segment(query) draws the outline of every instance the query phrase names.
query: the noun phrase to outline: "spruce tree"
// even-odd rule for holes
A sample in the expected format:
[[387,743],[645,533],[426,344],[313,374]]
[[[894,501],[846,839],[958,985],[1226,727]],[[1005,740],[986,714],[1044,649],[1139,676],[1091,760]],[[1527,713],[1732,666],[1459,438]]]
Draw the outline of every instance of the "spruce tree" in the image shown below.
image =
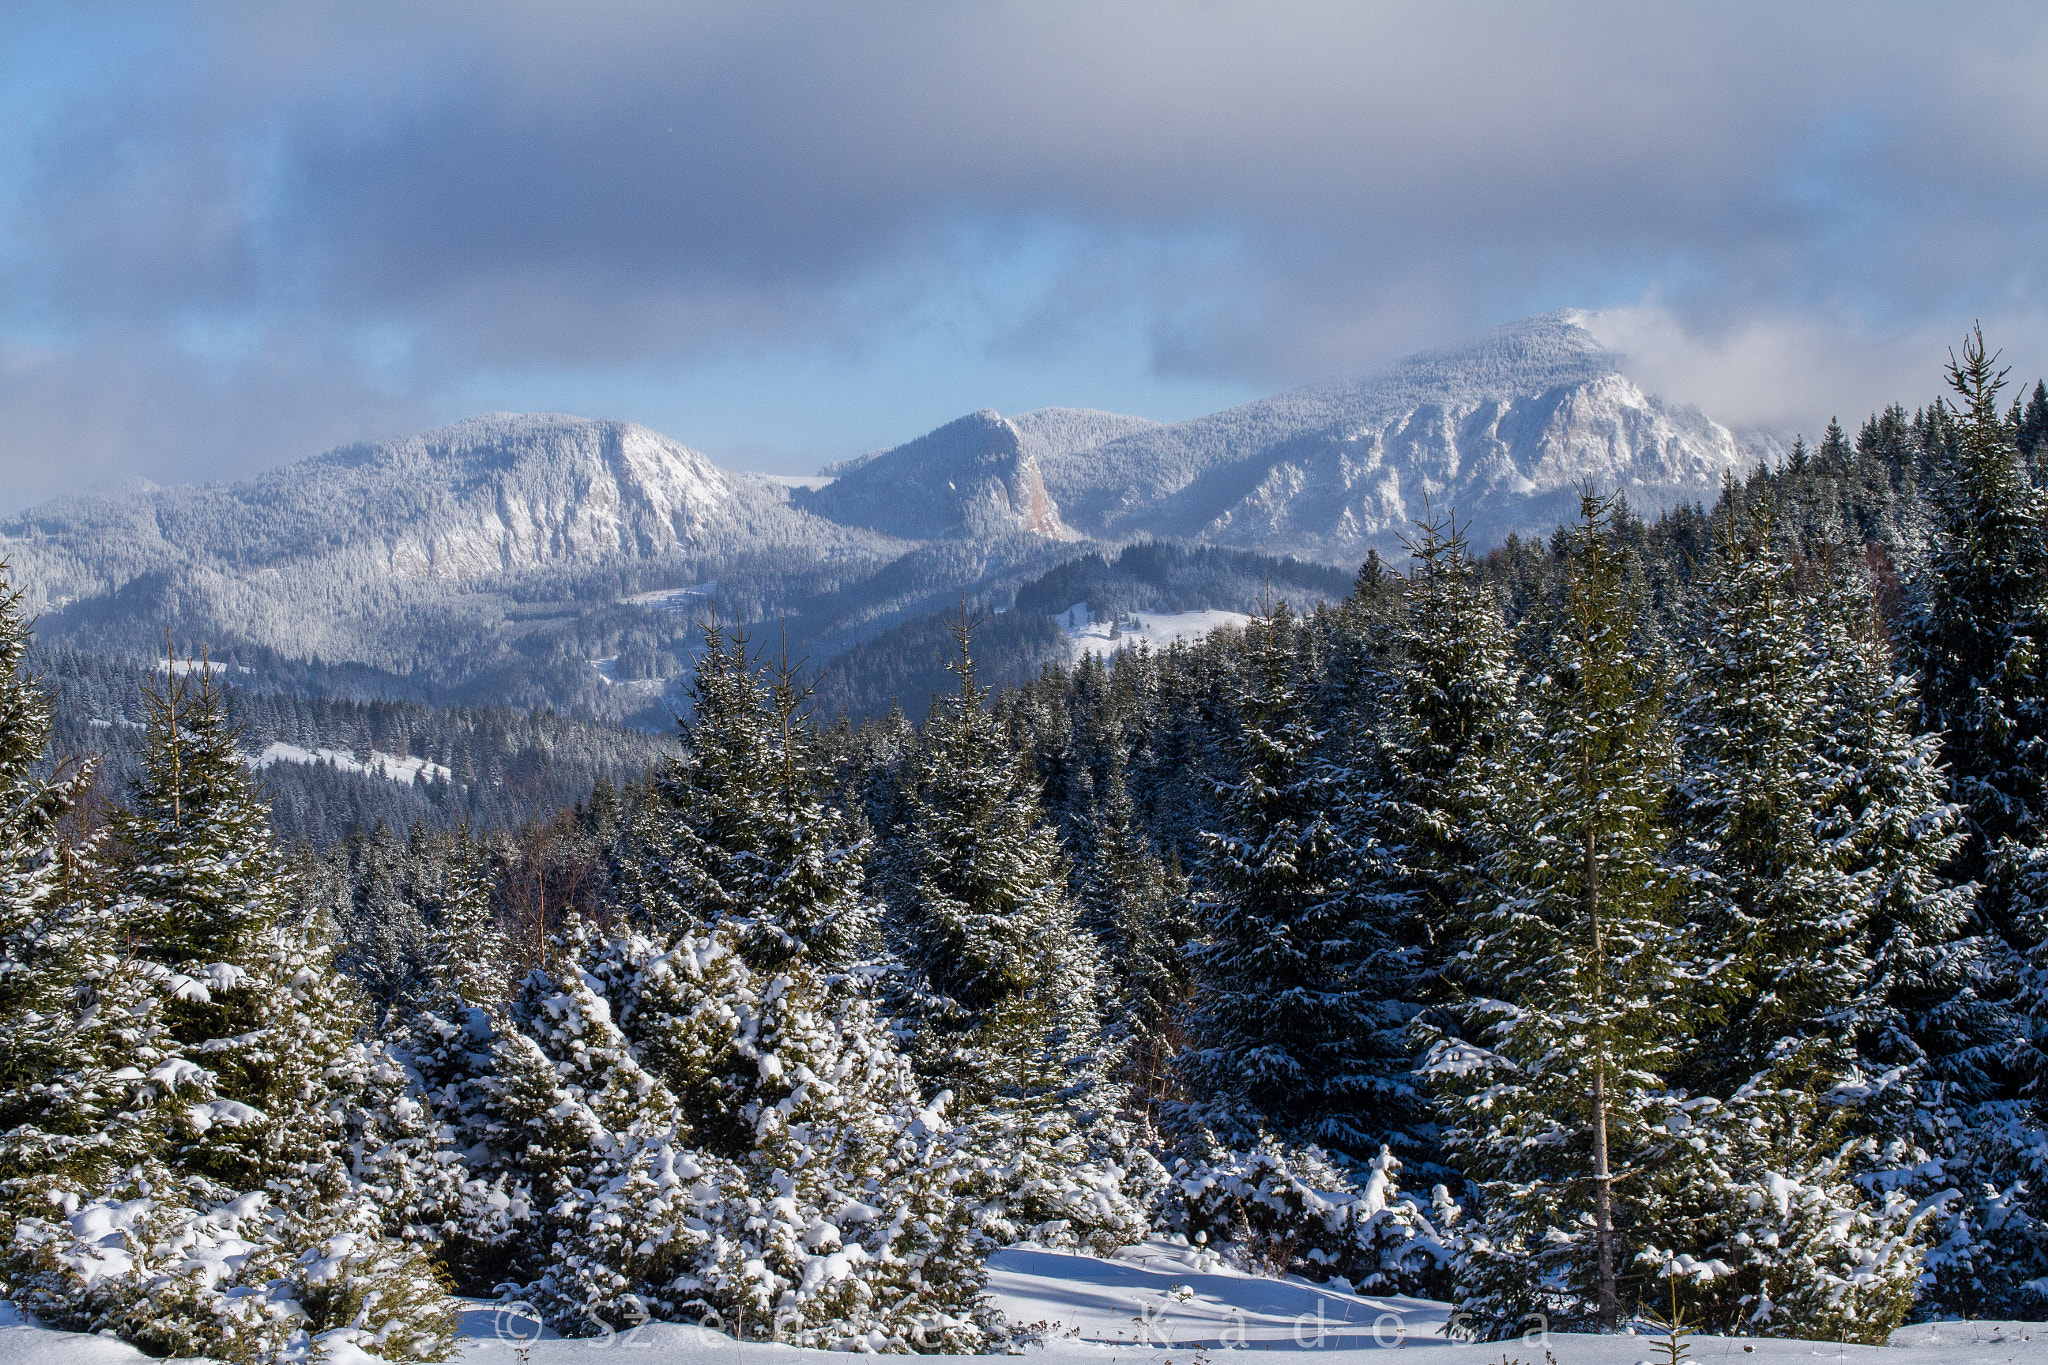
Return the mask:
[[682,732],[688,754],[665,765],[642,812],[639,839],[627,858],[625,900],[645,922],[672,932],[735,921],[752,959],[764,968],[799,957],[832,969],[847,966],[867,947],[875,914],[860,885],[865,826],[838,806],[814,747],[808,712],[809,691],[786,660],[764,683],[744,633],[706,626],[706,643],[691,688],[692,713]]
[[351,1114],[349,1145],[356,1177],[371,1191],[389,1233],[429,1248],[463,1293],[490,1293],[511,1277],[510,1263],[532,1217],[530,1193],[515,1173],[467,1157],[488,1150],[487,1107],[492,1075],[491,1057],[509,993],[509,948],[493,904],[496,867],[488,847],[461,834],[428,838],[416,830],[414,870],[410,892],[434,938],[419,998],[371,1044],[366,1090]]
[[1674,766],[1662,668],[1648,648],[1621,549],[1611,541],[1612,505],[1588,493],[1567,542],[1569,576],[1548,636],[1548,654],[1494,783],[1480,794],[1493,808],[1484,881],[1467,901],[1472,937],[1459,963],[1472,1000],[1464,1038],[1437,1043],[1428,1068],[1446,1082],[1450,1146],[1481,1195],[1482,1211],[1459,1274],[1458,1302],[1477,1330],[1496,1337],[1522,1331],[1525,1314],[1549,1311],[1551,1326],[1620,1327],[1635,1224],[1634,1184],[1617,1187],[1616,1168],[1630,1170],[1662,1130],[1666,1081],[1696,993],[1665,812]]
[[[149,693],[149,747],[128,804],[111,816],[120,930],[139,960],[128,970],[162,989],[160,1022],[138,1049],[150,1100],[166,1131],[156,1148],[107,1186],[73,1195],[58,1216],[22,1220],[17,1244],[38,1263],[9,1277],[34,1312],[68,1326],[117,1334],[153,1350],[269,1361],[352,1345],[393,1359],[440,1360],[452,1349],[453,1322],[438,1273],[420,1249],[381,1235],[381,1215],[341,1154],[349,1114],[368,1078],[359,999],[336,969],[328,927],[292,920],[293,887],[240,754],[224,688],[204,661],[168,665]],[[220,1275],[195,1277],[186,1269],[194,1259],[219,1261]],[[110,1264],[94,1250],[119,1245],[126,1257]]]
[[800,959],[766,972],[750,964],[735,920],[703,935],[657,940],[624,925],[609,933],[581,923],[554,941],[545,966],[528,977],[497,1044],[482,1144],[514,1197],[531,1201],[531,1220],[509,1265],[528,1282],[521,1291],[565,1335],[592,1335],[658,1320],[697,1320],[747,1339],[864,1350],[977,1349],[1003,1335],[980,1298],[989,1234],[976,1225],[965,1190],[975,1171],[943,1117],[919,1102],[910,1070],[862,994]]
[[1426,520],[1410,545],[1412,557],[1397,643],[1396,695],[1388,729],[1388,761],[1398,804],[1394,813],[1405,849],[1404,865],[1416,891],[1414,930],[1424,949],[1423,974],[1433,977],[1443,969],[1460,942],[1457,908],[1483,856],[1474,839],[1485,814],[1474,806],[1484,767],[1495,755],[1513,708],[1516,679],[1499,609],[1454,517]]
[[159,1122],[135,1103],[156,997],[137,973],[124,969],[117,927],[93,885],[92,848],[66,847],[63,822],[94,777],[91,761],[59,764],[56,776],[39,776],[52,730],[50,699],[24,670],[31,630],[0,560],[0,1235],[14,1212],[46,1206],[46,1195],[92,1189],[151,1149]]
[[[2025,849],[2048,841],[2048,656],[2048,497],[2029,480],[1998,400],[2005,374],[1989,351],[1979,328],[1965,341],[1960,359],[1952,357],[1947,378],[1960,403],[1948,429],[1953,438],[1952,489],[1922,577],[1922,599],[1910,626],[1926,729],[1943,736],[1943,757],[1973,837],[1957,870],[1965,877],[1979,877],[2003,855],[2008,840]],[[2014,906],[1986,905],[1994,925],[2017,940]]]
[[1866,584],[1834,558],[1795,563],[1777,539],[1768,497],[1729,504],[1690,640],[1680,716],[1683,771],[1675,805],[1688,836],[1700,954],[1712,960],[1718,1018],[1677,1071],[1694,1092],[1667,1121],[1666,1151],[1644,1168],[1647,1256],[1660,1265],[1680,1257],[1720,1267],[1684,1291],[1696,1321],[1719,1330],[1806,1335],[1822,1324],[1834,1335],[1881,1341],[1904,1318],[1920,1262],[1905,1185],[1929,1126],[1911,1096],[1931,1084],[1900,994],[1925,968],[1925,947],[1953,936],[1965,901],[1936,880],[1958,840],[1933,761],[1933,741],[1909,733],[1910,688],[1894,676]]
[[895,874],[901,956],[911,975],[900,1006],[914,1025],[920,1073],[970,1107],[1001,1097],[1036,1104],[1052,1101],[1091,1108],[1105,1105],[1106,1065],[1096,1003],[1100,952],[1078,924],[1059,839],[1041,818],[1038,788],[986,705],[988,691],[977,680],[971,646],[974,623],[961,618],[953,623],[961,690],[940,702],[920,745]]
[[1059,838],[1043,819],[1038,788],[987,706],[971,652],[974,629],[964,610],[952,623],[961,690],[938,703],[919,748],[892,870],[896,949],[903,968],[892,1000],[924,1083],[950,1096],[951,1108],[992,1162],[978,1198],[997,1236],[1083,1237],[1103,1244],[1137,1235],[1145,1224],[1132,1192],[1122,1188],[1135,1156],[1117,1116],[1124,1104],[1114,1049],[1100,1021],[1101,948],[1080,923]]

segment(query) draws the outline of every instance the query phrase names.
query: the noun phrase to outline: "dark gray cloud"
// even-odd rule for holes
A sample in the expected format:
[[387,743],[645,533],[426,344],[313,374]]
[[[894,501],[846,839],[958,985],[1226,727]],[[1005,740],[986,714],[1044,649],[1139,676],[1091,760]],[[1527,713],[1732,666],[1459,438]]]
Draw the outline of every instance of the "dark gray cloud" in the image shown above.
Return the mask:
[[[0,318],[40,359],[0,371],[0,398],[17,431],[58,432],[86,393],[107,432],[142,431],[165,409],[158,448],[104,438],[106,467],[238,470],[298,453],[308,434],[410,421],[479,372],[687,365],[749,349],[838,347],[851,357],[933,314],[968,318],[969,344],[1022,363],[1134,318],[1153,371],[1271,385],[1357,368],[1539,308],[1602,306],[1660,383],[1734,421],[1779,421],[1890,398],[1917,354],[1973,315],[2005,330],[2023,364],[2048,361],[2042,292],[2048,188],[2048,21],[2039,6],[1246,5],[747,5],[218,7],[181,11],[145,59],[116,64],[113,79],[65,84],[22,118],[0,243],[15,289]],[[0,433],[10,491],[25,486],[26,438]],[[189,373],[204,376],[212,402],[171,401]],[[91,384],[44,384],[21,375],[77,372]]]

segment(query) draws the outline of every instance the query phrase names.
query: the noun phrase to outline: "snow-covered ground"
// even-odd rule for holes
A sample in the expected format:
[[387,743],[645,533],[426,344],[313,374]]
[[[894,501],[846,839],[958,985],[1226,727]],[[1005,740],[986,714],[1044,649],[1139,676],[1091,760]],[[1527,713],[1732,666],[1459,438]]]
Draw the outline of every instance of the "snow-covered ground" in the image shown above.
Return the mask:
[[[1501,1345],[1451,1341],[1442,1334],[1450,1310],[1443,1304],[1400,1297],[1351,1294],[1343,1285],[1250,1276],[1184,1245],[1156,1239],[1107,1259],[1022,1246],[999,1252],[991,1261],[991,1289],[1011,1322],[1042,1325],[1043,1345],[1028,1348],[1028,1357],[1053,1357],[1111,1365],[1126,1359],[1146,1365],[1214,1365],[1218,1355],[1232,1350],[1310,1352],[1345,1358],[1379,1350],[1426,1351],[1423,1365],[1513,1365],[1644,1365],[1660,1358],[1661,1337],[1553,1334]],[[610,1338],[560,1339],[517,1312],[476,1304],[463,1313],[464,1365],[600,1365],[607,1359],[635,1360],[644,1365],[800,1365],[829,1358],[822,1353],[766,1344],[748,1344],[692,1326],[655,1324]],[[1695,1337],[1688,1342],[1691,1365],[2048,1365],[2048,1324],[1978,1321],[1919,1324],[1896,1332],[1889,1348],[1782,1339]],[[0,1365],[139,1365],[148,1358],[120,1342],[40,1328],[0,1304]]]
[[1112,622],[1091,622],[1085,602],[1068,609],[1057,617],[1069,640],[1072,658],[1076,663],[1087,653],[1099,653],[1106,658],[1123,649],[1133,648],[1141,641],[1155,651],[1176,641],[1200,639],[1223,624],[1241,627],[1251,618],[1243,613],[1221,610],[1205,610],[1170,614],[1140,613],[1124,618],[1120,633],[1112,637]]
[[358,762],[351,752],[325,748],[310,750],[284,742],[273,742],[258,753],[244,756],[244,760],[251,768],[262,769],[279,762],[303,764],[331,763],[336,769],[386,778],[409,786],[418,781],[452,780],[452,770],[422,758],[389,754],[372,750],[368,762]]

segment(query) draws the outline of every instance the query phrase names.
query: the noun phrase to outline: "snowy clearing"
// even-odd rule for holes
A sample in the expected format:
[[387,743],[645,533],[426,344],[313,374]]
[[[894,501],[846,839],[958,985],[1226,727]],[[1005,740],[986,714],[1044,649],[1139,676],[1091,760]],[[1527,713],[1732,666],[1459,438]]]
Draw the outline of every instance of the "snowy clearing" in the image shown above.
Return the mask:
[[1244,613],[1222,610],[1207,610],[1168,614],[1138,613],[1125,618],[1120,634],[1112,636],[1113,624],[1107,621],[1091,622],[1086,604],[1081,602],[1056,617],[1068,637],[1072,659],[1076,662],[1090,652],[1108,657],[1142,642],[1155,651],[1180,640],[1198,640],[1223,625],[1242,628],[1251,618]]
[[617,656],[587,660],[599,677],[608,687],[616,687],[629,692],[637,691],[651,695],[658,695],[669,685],[670,679],[657,678],[621,680],[617,674]]
[[[1442,1365],[1488,1365],[1501,1359],[1544,1365],[1546,1350],[1558,1365],[1641,1365],[1659,1358],[1662,1337],[1558,1334],[1501,1345],[1450,1341],[1441,1334],[1449,1312],[1445,1304],[1400,1297],[1351,1294],[1342,1285],[1250,1276],[1221,1263],[1217,1257],[1170,1241],[1152,1240],[1106,1259],[1021,1245],[992,1256],[990,1286],[1007,1317],[1019,1324],[1044,1324],[1044,1346],[1027,1349],[1029,1356],[1068,1357],[1111,1364],[1125,1356],[1164,1365],[1178,1357],[1193,1365],[1224,1350],[1311,1351],[1339,1358],[1382,1349],[1423,1350]],[[770,1344],[745,1343],[693,1326],[657,1323],[613,1338],[561,1339],[518,1312],[473,1302],[463,1312],[464,1361],[477,1365],[595,1365],[607,1350],[631,1350],[644,1365],[773,1365],[827,1354]],[[1921,1323],[1895,1332],[1890,1348],[1762,1338],[1693,1337],[1688,1358],[1696,1365],[1880,1361],[1888,1365],[2041,1365],[2048,1360],[2048,1323],[1986,1321]],[[149,1358],[122,1342],[41,1328],[0,1303],[0,1365],[138,1365]]]
[[273,742],[258,753],[244,756],[244,760],[252,769],[265,769],[279,762],[302,764],[328,763],[341,771],[356,772],[384,778],[409,786],[418,781],[452,781],[452,770],[422,758],[395,755],[372,750],[368,762],[359,762],[351,752],[325,748],[311,750],[283,742]]

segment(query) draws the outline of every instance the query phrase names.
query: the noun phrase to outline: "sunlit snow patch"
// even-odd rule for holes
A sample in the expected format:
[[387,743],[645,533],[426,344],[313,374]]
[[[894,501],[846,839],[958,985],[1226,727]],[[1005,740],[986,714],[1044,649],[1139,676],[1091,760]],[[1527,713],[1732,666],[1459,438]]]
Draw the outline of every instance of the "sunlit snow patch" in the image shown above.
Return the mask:
[[1086,604],[1077,604],[1056,617],[1068,637],[1072,660],[1078,662],[1084,654],[1095,653],[1108,657],[1123,649],[1134,648],[1141,642],[1156,652],[1177,641],[1201,639],[1217,628],[1228,625],[1241,628],[1251,618],[1243,613],[1220,610],[1207,610],[1167,614],[1139,613],[1125,615],[1120,623],[1110,620],[1090,621]]
[[283,742],[273,742],[257,754],[244,756],[244,760],[251,768],[262,769],[279,762],[303,764],[328,763],[338,770],[385,778],[410,786],[419,781],[452,781],[452,770],[423,758],[394,755],[372,750],[368,762],[359,762],[351,752],[324,748],[311,750]]

